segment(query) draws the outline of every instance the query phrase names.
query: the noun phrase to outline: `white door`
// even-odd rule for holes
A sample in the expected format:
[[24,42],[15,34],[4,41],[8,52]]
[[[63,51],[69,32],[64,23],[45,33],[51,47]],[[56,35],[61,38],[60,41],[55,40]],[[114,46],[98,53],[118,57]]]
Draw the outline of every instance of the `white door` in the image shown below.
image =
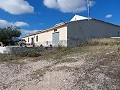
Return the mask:
[[52,45],[54,46],[58,46],[59,44],[59,32],[54,32],[52,35]]

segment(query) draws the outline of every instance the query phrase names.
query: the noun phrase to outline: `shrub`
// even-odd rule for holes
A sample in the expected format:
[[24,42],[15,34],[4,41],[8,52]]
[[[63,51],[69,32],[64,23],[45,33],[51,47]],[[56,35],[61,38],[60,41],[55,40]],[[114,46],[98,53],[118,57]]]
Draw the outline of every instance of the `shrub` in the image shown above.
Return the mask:
[[26,50],[22,51],[22,50],[20,51],[16,50],[17,51],[13,50],[15,51],[10,54],[20,57],[36,57],[41,56],[41,54],[38,50],[34,49],[28,49],[30,50]]
[[57,50],[62,50],[64,47],[60,45],[58,45],[57,48]]
[[118,52],[120,52],[120,47],[118,47]]
[[8,61],[15,60],[16,60],[20,58],[15,55],[7,54],[0,54],[0,62]]
[[65,51],[70,50],[70,47],[66,47],[59,45],[58,44],[57,50],[61,51]]
[[112,45],[110,46],[115,45],[120,45],[120,41],[115,40],[111,39],[104,38],[102,39],[93,39],[86,42],[81,45],[92,46],[99,46],[97,45],[101,46],[105,46]]
[[41,53],[35,50],[32,50],[28,52],[27,55],[29,57],[36,57],[41,56]]
[[13,53],[9,54],[1,54],[0,52],[0,62],[6,62],[14,60],[18,60],[24,57],[37,57],[43,55],[41,53],[33,49],[29,51],[19,52],[21,51],[14,51]]

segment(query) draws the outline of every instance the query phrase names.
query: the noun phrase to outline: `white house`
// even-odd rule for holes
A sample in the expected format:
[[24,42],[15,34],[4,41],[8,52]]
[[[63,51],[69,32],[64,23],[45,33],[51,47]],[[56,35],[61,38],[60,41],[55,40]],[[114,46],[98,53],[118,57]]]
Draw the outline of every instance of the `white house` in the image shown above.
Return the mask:
[[49,28],[45,30],[37,32],[33,34],[28,35],[22,38],[25,39],[27,43],[33,43],[37,46],[43,45],[44,46],[50,46],[48,45],[56,46],[60,45],[65,46],[76,46],[83,42],[92,38],[102,38],[119,37],[120,35],[120,26],[106,22],[92,18],[88,19],[87,17],[79,16],[80,15],[75,15],[70,21],[65,23],[61,23],[56,25],[51,28]]

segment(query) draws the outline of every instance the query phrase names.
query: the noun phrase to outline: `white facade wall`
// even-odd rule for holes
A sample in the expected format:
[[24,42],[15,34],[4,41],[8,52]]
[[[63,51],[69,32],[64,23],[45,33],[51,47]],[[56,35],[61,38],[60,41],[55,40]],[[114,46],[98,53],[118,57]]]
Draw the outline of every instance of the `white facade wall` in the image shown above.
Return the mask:
[[59,41],[60,39],[59,45],[66,46],[67,46],[67,26],[62,28],[61,28],[56,31],[58,31],[60,36],[59,37]]
[[52,35],[53,31],[48,31],[50,32],[46,32],[38,34],[39,41],[38,41],[37,45],[41,46],[40,45],[42,44],[44,46],[50,46],[48,45],[52,44]]
[[[51,44],[52,46],[52,35],[54,32],[54,30],[50,31],[38,34],[39,39],[39,43],[38,41],[37,45],[41,45],[42,44],[44,46],[49,46]],[[59,32],[59,44],[65,46],[67,46],[67,27],[63,27],[56,30],[58,31],[55,32]]]
[[[42,44],[44,46],[49,46],[51,44],[52,46],[52,35],[54,32],[54,30],[49,31],[43,32],[42,32],[38,34],[25,37],[26,38],[22,38],[26,40],[26,44],[27,43],[30,43],[30,45],[32,40],[31,39],[32,37],[34,40],[34,42],[36,46],[40,46]],[[66,46],[67,46],[67,26],[57,29],[56,33],[57,32],[59,32],[59,45]],[[36,42],[36,36],[38,36],[38,42]],[[29,38],[29,42],[28,42],[28,38]]]
[[[64,27],[57,29],[57,31],[52,30],[43,32],[38,34],[33,35],[25,37],[26,38],[22,38],[25,39],[27,42],[28,43],[32,44],[31,43],[31,38],[35,39],[34,40],[34,42],[36,46],[40,46],[42,44],[44,46],[50,46],[50,44],[53,45],[53,38],[52,36],[54,32],[59,32],[59,45],[66,46],[72,46],[72,47],[76,46],[89,39],[96,38],[103,38],[118,37],[118,34],[120,34],[120,27],[118,26],[107,23],[101,21],[93,20],[95,19],[90,19],[89,21],[87,20],[75,21],[68,23],[68,25]],[[36,42],[36,36],[38,36],[38,42]],[[29,43],[28,41],[28,37],[29,39]]]
[[[35,39],[36,35],[33,35],[25,38],[22,38],[26,40],[26,44],[27,43],[31,44],[32,42],[31,38],[32,39],[33,38],[35,44],[36,42],[36,37]],[[28,41],[28,39],[29,39],[29,40]]]

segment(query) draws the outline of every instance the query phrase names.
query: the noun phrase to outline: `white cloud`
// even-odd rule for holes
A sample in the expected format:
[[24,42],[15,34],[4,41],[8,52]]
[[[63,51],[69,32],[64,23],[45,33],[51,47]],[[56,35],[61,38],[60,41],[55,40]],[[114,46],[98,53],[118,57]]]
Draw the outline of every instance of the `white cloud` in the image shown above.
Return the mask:
[[7,12],[11,14],[18,15],[28,13],[33,13],[34,11],[34,7],[29,5],[29,3],[27,1],[23,0],[0,0],[0,9],[2,9]]
[[18,21],[13,24],[18,27],[29,26],[27,23],[23,22],[20,22]]
[[34,33],[38,32],[40,30],[22,30],[24,29],[21,30],[22,36],[23,36]]
[[[65,13],[66,13],[73,12],[71,13],[76,12],[74,13],[82,12],[86,10],[87,10],[87,4],[86,0],[73,0],[75,1],[71,0],[44,0],[43,2],[45,6],[47,6],[49,8],[53,9],[57,9]],[[96,3],[94,1],[90,1],[90,6],[92,6]]]
[[28,26],[30,26],[28,24],[24,22],[19,22],[19,21],[12,23],[14,22],[9,22],[5,20],[1,20],[0,18],[0,28],[2,28],[7,27],[12,25],[13,26],[21,27]]
[[11,23],[10,23],[5,20],[0,20],[0,27],[6,27],[11,25]]
[[104,17],[106,18],[112,18],[113,15],[111,14],[109,14]]

